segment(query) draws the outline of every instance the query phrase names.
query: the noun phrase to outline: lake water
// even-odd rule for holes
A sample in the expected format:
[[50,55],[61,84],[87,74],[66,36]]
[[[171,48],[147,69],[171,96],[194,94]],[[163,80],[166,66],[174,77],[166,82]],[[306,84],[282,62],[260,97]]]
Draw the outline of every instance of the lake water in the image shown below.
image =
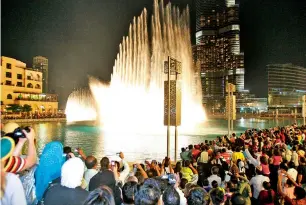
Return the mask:
[[[127,160],[130,161],[144,160],[146,158],[152,158],[161,159],[165,157],[166,153],[166,127],[163,134],[125,133],[124,131],[108,132],[99,127],[80,125],[68,125],[64,123],[48,122],[50,123],[30,123],[36,132],[39,153],[41,153],[45,144],[51,141],[56,140],[61,141],[66,146],[70,146],[74,149],[80,147],[84,150],[86,155],[93,155],[100,159],[104,156],[114,155],[120,151],[124,152]],[[181,147],[185,147],[190,144],[195,144],[200,143],[207,139],[213,139],[222,134],[227,134],[227,121],[222,119],[211,119],[200,125],[192,131],[184,133],[179,132],[178,143],[179,153]],[[279,125],[280,126],[291,124],[295,122],[301,124],[303,120],[287,119],[270,120],[256,119],[239,119],[234,122],[234,129],[236,133],[240,133],[249,128],[267,128]],[[171,130],[171,156],[174,157],[174,130]]]

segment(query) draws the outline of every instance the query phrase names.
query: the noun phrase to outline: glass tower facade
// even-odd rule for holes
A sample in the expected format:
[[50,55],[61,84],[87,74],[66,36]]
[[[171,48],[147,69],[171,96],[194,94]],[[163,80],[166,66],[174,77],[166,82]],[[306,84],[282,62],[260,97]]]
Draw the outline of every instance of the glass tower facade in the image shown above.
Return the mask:
[[201,70],[201,77],[203,97],[203,103],[208,109],[208,113],[212,109],[216,111],[224,109],[225,87],[226,83],[229,82],[235,84],[237,92],[244,91],[244,55],[240,51],[240,36],[239,13],[239,5],[233,0],[195,0],[194,3],[196,14],[196,44],[193,48],[194,55],[197,62],[199,62]]
[[306,68],[298,66],[291,64],[271,64],[267,66],[268,78],[268,106],[269,110],[277,109],[281,112],[285,112],[290,113],[294,109],[301,109],[302,105],[302,96],[306,94],[306,82],[305,84],[306,76]]

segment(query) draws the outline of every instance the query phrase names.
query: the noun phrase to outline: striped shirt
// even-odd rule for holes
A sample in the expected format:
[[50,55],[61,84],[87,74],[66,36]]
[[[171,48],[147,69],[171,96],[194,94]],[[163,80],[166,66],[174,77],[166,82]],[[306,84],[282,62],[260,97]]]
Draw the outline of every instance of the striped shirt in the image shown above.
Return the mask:
[[21,172],[24,167],[26,163],[26,160],[24,158],[13,156],[12,156],[8,158],[4,164],[4,170],[5,172],[16,173]]
[[226,152],[222,153],[221,154],[221,155],[227,163],[230,163],[231,157],[230,153]]

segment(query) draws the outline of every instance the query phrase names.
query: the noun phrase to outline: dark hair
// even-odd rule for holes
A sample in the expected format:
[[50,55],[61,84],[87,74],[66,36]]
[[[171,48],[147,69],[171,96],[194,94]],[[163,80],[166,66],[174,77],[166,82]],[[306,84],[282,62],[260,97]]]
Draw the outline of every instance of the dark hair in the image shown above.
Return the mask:
[[125,183],[122,189],[123,202],[126,204],[134,204],[134,197],[137,190],[137,183],[132,181]]
[[182,178],[180,182],[180,187],[183,189],[185,189],[186,185],[188,182],[188,180],[186,178]]
[[294,195],[295,195],[297,200],[302,199],[306,197],[306,193],[304,189],[301,187],[295,187],[294,191]]
[[272,194],[272,188],[270,183],[266,181],[264,181],[263,184],[264,190],[265,188],[268,192],[268,200],[267,198],[266,203],[272,203],[274,200],[274,196]]
[[186,160],[183,167],[189,167],[190,163],[190,161],[188,160]]
[[269,164],[268,163],[267,157],[263,156],[260,157],[260,162],[265,165]]
[[275,149],[274,152],[275,157],[276,156],[280,156],[281,154],[279,149]]
[[215,180],[214,179],[211,183],[211,185],[213,188],[217,188],[218,186],[218,182]]
[[306,163],[306,161],[305,157],[300,157],[300,162],[302,163]]
[[232,205],[245,205],[246,201],[244,197],[241,195],[243,194],[237,193],[233,194],[231,197],[231,201]]
[[108,170],[109,168],[109,164],[110,162],[108,158],[107,157],[103,157],[100,162],[101,168],[101,170]]
[[213,166],[215,167],[212,167],[211,171],[213,175],[217,175],[219,172],[219,168],[217,166]]
[[175,173],[179,173],[181,170],[182,165],[181,162],[177,162],[175,168]]
[[89,193],[89,194],[83,205],[115,205],[115,203],[112,191],[109,187],[105,186],[101,186]]
[[144,182],[144,178],[140,171],[136,171],[135,175],[134,175],[137,179],[139,184],[143,184]]
[[241,150],[239,146],[237,146],[235,150],[236,152],[240,152]]
[[283,161],[280,165],[279,169],[284,169],[282,170],[288,171],[288,167],[287,166]]
[[161,195],[161,194],[160,190],[156,187],[149,185],[142,185],[139,190],[136,192],[135,197],[135,201],[134,199],[135,205],[155,205],[157,204],[159,199]]
[[180,203],[180,197],[177,191],[172,187],[168,187],[164,192],[162,197],[164,205],[179,205]]
[[183,147],[182,149],[181,147],[181,151],[184,152],[187,150]]
[[193,149],[194,146],[192,145],[190,145],[188,146],[189,150]]
[[92,169],[97,163],[97,159],[93,156],[88,156],[87,158],[86,156],[85,164],[87,168],[88,169]]
[[64,154],[68,154],[72,152],[72,151],[71,147],[67,146],[66,146],[63,148],[63,152]]
[[189,193],[187,199],[187,204],[190,205],[201,205],[205,204],[205,197],[206,193],[203,188],[198,187],[194,187],[196,188],[192,188]]
[[210,197],[211,197],[212,204],[217,205],[221,204],[224,200],[224,194],[225,194],[223,190],[219,189],[215,188],[217,189],[213,189],[210,193]]

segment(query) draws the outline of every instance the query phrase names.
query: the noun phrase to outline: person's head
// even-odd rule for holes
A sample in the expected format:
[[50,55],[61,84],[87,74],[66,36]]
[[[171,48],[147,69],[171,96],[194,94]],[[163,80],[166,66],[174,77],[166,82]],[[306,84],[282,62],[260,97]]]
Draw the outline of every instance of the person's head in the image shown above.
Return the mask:
[[176,173],[181,171],[182,164],[180,163],[182,162],[177,162],[176,164],[175,171]]
[[157,187],[149,185],[142,185],[139,190],[136,192],[135,197],[135,201],[134,199],[135,205],[156,205],[158,202],[160,198],[161,194],[160,190]]
[[306,162],[306,161],[305,157],[300,157],[299,162],[301,164],[305,164]]
[[71,147],[67,146],[66,146],[63,148],[63,152],[64,154],[68,154],[72,152],[72,151]]
[[275,157],[276,156],[280,156],[281,154],[279,149],[275,149],[274,152]]
[[239,146],[238,145],[235,149],[236,152],[240,152],[241,150]]
[[49,183],[50,182],[61,176],[61,169],[63,164],[65,160],[65,157],[63,157],[63,146],[60,142],[56,141],[54,141],[47,144],[46,144],[40,157],[39,163],[35,171],[35,180],[36,192],[36,196],[38,200],[41,200],[45,191],[48,187]]
[[267,157],[263,156],[261,156],[260,159],[261,164],[267,165],[268,163],[268,161]]
[[93,156],[88,156],[85,161],[85,166],[86,164],[87,169],[96,169],[97,165],[97,159]]
[[306,197],[306,193],[304,189],[301,187],[295,187],[294,191],[294,195],[295,195],[297,200],[302,199],[304,199]]
[[183,146],[181,149],[181,152],[185,152],[186,150]]
[[126,183],[129,182],[136,182],[134,183],[138,184],[138,180],[136,176],[130,176],[126,179]]
[[109,158],[105,157],[103,157],[100,161],[101,170],[103,171],[104,170],[108,170],[110,165],[110,163]]
[[218,186],[218,182],[214,180],[213,180],[211,184],[212,189],[213,188],[217,188]]
[[186,178],[182,178],[180,182],[180,187],[183,189],[185,189],[186,185],[188,182],[188,180]]
[[217,166],[213,166],[215,167],[212,167],[211,172],[213,175],[218,175],[219,171],[219,168]]
[[124,204],[134,204],[135,192],[136,194],[137,188],[137,183],[132,181],[133,182],[129,182],[125,183],[122,189],[122,195]]
[[224,200],[224,197],[225,193],[223,189],[221,188],[217,188],[213,189],[210,193],[210,197],[212,202],[212,204],[216,205],[220,205]]
[[174,188],[175,187],[169,186],[164,192],[162,197],[164,205],[179,205],[180,203],[180,197],[178,193]]
[[229,191],[233,189],[234,188],[234,184],[230,181],[228,183],[227,181],[225,185],[227,190]]
[[189,193],[187,197],[187,204],[190,205],[201,205],[205,204],[205,197],[207,193],[206,192],[203,188],[199,187],[194,187],[196,188],[192,188]]
[[243,194],[237,193],[236,193],[232,195],[231,200],[231,204],[234,205],[245,205],[246,203],[246,199],[241,195]]
[[68,160],[63,164],[61,171],[61,185],[70,188],[75,188],[81,185],[82,183],[83,176],[84,172],[84,166],[83,161],[79,158],[75,157]]
[[283,161],[280,165],[279,169],[281,170],[288,171],[288,167],[287,166]]
[[190,150],[194,149],[193,148],[193,145],[189,145],[188,148]]
[[189,160],[186,160],[184,164],[184,167],[189,167],[191,163],[190,162]]
[[272,188],[270,183],[266,181],[264,181],[263,184],[263,188],[268,191],[268,200],[267,198],[268,202],[267,200],[268,203],[273,203],[274,199],[273,195],[272,194]]
[[226,153],[226,149],[224,147],[222,150],[222,153]]
[[87,198],[83,204],[84,205],[115,205],[115,203],[112,191],[109,187],[105,186],[101,186],[89,193],[89,194]]

